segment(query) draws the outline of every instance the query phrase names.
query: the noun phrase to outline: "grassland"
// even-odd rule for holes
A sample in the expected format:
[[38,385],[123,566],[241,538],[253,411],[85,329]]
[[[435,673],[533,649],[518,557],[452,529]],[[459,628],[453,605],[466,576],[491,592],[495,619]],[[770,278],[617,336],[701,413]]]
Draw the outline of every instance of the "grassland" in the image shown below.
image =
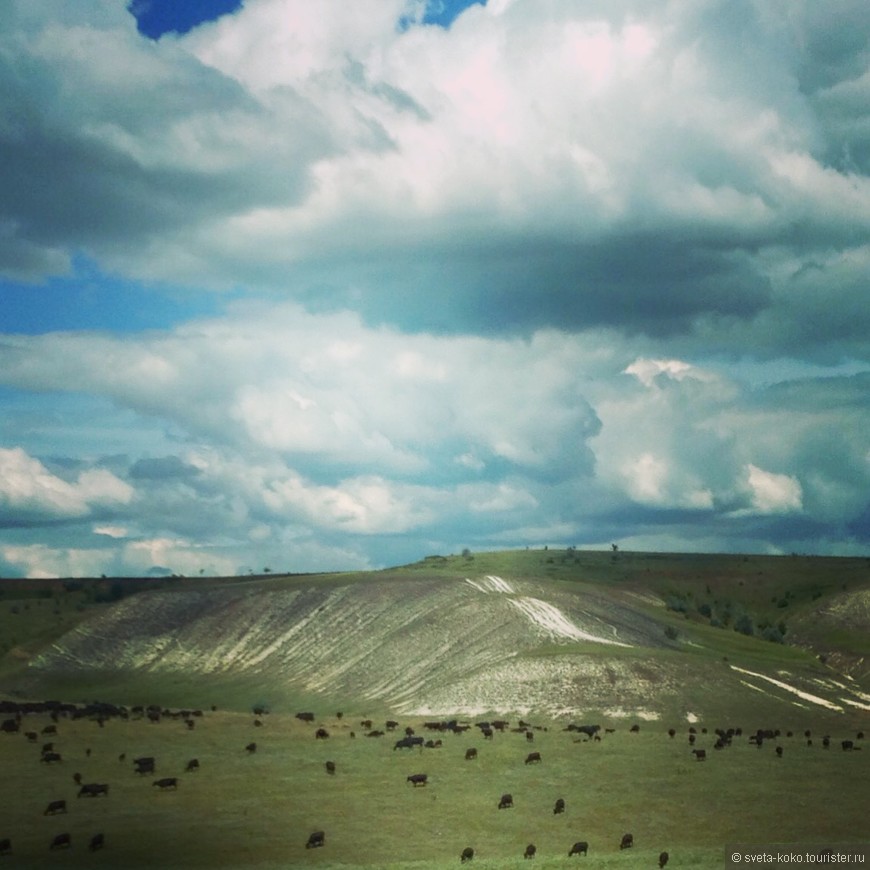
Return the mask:
[[[583,866],[623,868],[653,867],[660,850],[670,851],[672,867],[722,867],[725,843],[850,843],[867,838],[867,788],[870,753],[821,748],[818,731],[814,746],[807,747],[802,728],[816,724],[807,716],[793,737],[780,737],[785,755],[778,759],[772,742],[759,750],[740,737],[728,749],[714,751],[712,734],[699,734],[697,746],[707,747],[708,761],[699,764],[690,753],[686,723],[674,722],[679,736],[668,738],[667,723],[641,724],[639,733],[630,734],[628,722],[600,722],[617,730],[598,741],[581,741],[560,722],[537,720],[532,744],[522,734],[504,733],[485,741],[476,728],[462,735],[427,735],[444,741],[440,749],[393,750],[396,735],[365,737],[356,713],[319,713],[315,724],[303,724],[288,714],[268,714],[256,728],[253,715],[207,711],[191,731],[181,721],[110,720],[101,728],[91,721],[60,721],[55,743],[65,760],[52,766],[39,763],[39,748],[18,735],[0,735],[0,760],[7,784],[0,794],[0,835],[13,838],[14,855],[3,859],[8,866],[138,868],[414,867],[426,870],[456,865],[465,845],[476,849],[475,867],[517,867],[527,842],[538,846],[534,867],[571,867],[566,854],[574,840],[587,839],[591,851]],[[178,791],[162,792],[152,786],[153,776],[138,776],[121,756],[155,755],[158,776],[179,776]],[[77,798],[72,773],[81,772],[85,781],[110,783],[109,797]],[[52,835],[70,831],[74,848],[59,854],[47,852]],[[91,834],[105,832],[107,849],[92,856],[85,848]],[[323,849],[305,850],[307,835],[324,829],[328,841]],[[48,801],[67,799],[67,815],[42,816]],[[412,788],[405,777],[421,771],[430,775],[426,788]],[[621,854],[618,847],[623,832],[633,832],[636,847]],[[504,791],[513,794],[514,809],[498,810],[496,802]],[[542,763],[525,765],[524,758],[532,747],[541,753]],[[566,813],[555,816],[551,810],[557,797],[566,799]],[[47,717],[25,719],[26,729],[40,729]],[[184,774],[186,762],[196,756],[200,771]],[[772,727],[778,723],[743,721],[744,728]],[[464,761],[465,748],[478,748],[478,760]],[[316,726],[327,728],[329,739],[314,739]],[[327,759],[337,764],[334,777],[324,772]],[[243,749],[253,739],[259,748],[252,756]],[[424,734],[420,720],[401,720]]]
[[[176,721],[59,722],[60,765],[40,764],[39,749],[19,735],[0,734],[0,838],[12,837],[14,854],[0,857],[0,867],[221,868],[351,867],[432,869],[457,866],[464,846],[475,848],[473,867],[655,867],[660,850],[670,851],[670,867],[723,867],[725,844],[870,842],[869,752],[842,752],[839,741],[870,729],[870,570],[867,559],[610,553],[538,550],[431,557],[413,565],[365,574],[139,581],[0,581],[0,697],[145,704],[204,709],[193,731]],[[465,707],[471,722],[506,709],[539,725],[531,744],[520,734],[425,735],[444,741],[439,749],[392,750],[396,737],[366,738],[359,720],[395,718],[412,728]],[[714,728],[780,728],[783,757],[777,758],[771,740],[758,750],[743,737],[723,751],[712,750]],[[156,755],[159,776],[180,776],[179,791],[162,793],[117,758]],[[529,619],[517,600],[556,612],[575,633],[551,631]],[[577,742],[565,723],[583,720],[615,729],[600,742]],[[111,785],[109,798],[77,799],[72,773]],[[691,721],[699,731],[697,746],[708,749],[708,761],[694,762],[686,736]],[[73,849],[48,853],[49,838],[62,830],[73,834]],[[590,841],[589,858],[567,858],[568,848],[578,838]],[[314,829],[327,831],[327,846],[306,851],[305,840]],[[42,816],[48,801],[65,798],[68,815]],[[106,834],[106,850],[90,854],[86,842],[98,830]],[[414,789],[404,779],[416,771],[429,773],[429,786]],[[258,703],[272,708],[257,728],[249,711]],[[532,841],[539,850],[534,862],[522,862],[523,848]],[[514,809],[496,810],[502,792],[514,794]],[[620,853],[619,838],[632,831],[636,847]],[[301,724],[292,713],[312,709],[316,724]],[[585,633],[628,642],[620,647],[585,638]],[[529,749],[541,751],[541,765],[522,764]],[[41,730],[45,716],[24,722],[22,730]],[[551,813],[556,797],[566,799],[565,815]],[[199,773],[182,772],[193,756],[201,761]],[[329,740],[314,740],[315,726],[328,728]],[[468,746],[479,748],[477,762],[463,760]],[[763,639],[767,629],[779,631],[781,643]],[[338,765],[334,778],[324,772],[326,759]],[[820,747],[822,734],[832,735],[831,749]],[[253,739],[259,746],[252,756],[243,749]],[[752,632],[734,630],[741,617]]]

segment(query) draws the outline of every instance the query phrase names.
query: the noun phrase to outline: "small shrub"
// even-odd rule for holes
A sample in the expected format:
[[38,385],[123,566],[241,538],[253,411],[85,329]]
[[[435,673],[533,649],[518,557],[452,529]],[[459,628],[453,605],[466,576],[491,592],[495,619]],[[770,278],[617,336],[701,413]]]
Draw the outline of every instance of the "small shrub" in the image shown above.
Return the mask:
[[747,614],[743,614],[735,620],[734,630],[751,637],[754,633],[754,627],[752,619]]
[[667,626],[664,630],[665,636],[670,640],[674,641],[678,639],[679,633],[677,629],[673,626]]

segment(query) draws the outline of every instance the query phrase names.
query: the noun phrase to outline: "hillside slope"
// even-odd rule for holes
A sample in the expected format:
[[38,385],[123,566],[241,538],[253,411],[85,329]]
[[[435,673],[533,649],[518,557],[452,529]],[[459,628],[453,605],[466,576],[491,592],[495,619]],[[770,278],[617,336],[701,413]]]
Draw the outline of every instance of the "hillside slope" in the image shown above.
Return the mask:
[[[199,692],[235,680],[278,704],[305,699],[346,699],[364,708],[423,714],[509,712],[647,718],[728,714],[736,708],[764,712],[812,710],[814,714],[864,718],[870,710],[870,685],[824,665],[805,651],[712,627],[665,606],[666,597],[655,578],[602,578],[574,563],[568,576],[546,570],[519,554],[507,560],[447,561],[376,574],[203,584],[133,595],[89,617],[34,656],[27,665],[31,688],[65,679],[70,686],[90,675],[115,677],[116,684],[159,686],[169,678]],[[860,611],[849,607],[844,631],[867,632]],[[831,594],[813,604],[836,614],[841,600]],[[801,625],[814,625],[805,609]],[[492,574],[487,569],[501,566],[511,570]]]

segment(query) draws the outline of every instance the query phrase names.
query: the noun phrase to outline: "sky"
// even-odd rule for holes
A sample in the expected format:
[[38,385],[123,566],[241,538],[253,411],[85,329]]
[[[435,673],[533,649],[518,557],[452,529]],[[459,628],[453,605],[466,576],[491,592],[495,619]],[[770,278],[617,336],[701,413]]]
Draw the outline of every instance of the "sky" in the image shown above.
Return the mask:
[[6,0],[0,22],[0,577],[194,575],[370,569],[461,551],[550,546],[658,551],[868,555],[870,548],[870,24],[864,0],[528,0],[317,0]]

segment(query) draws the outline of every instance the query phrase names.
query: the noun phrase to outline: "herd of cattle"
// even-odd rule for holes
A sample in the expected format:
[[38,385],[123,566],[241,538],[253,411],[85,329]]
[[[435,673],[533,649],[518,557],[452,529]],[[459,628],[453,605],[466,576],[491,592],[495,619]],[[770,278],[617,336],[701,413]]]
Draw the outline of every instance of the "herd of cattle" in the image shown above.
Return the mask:
[[[89,719],[102,727],[109,718],[144,719],[155,724],[165,719],[179,719],[191,730],[203,714],[201,710],[171,710],[155,706],[130,708],[102,703],[79,705],[57,702],[20,702],[0,700],[0,733],[8,735],[23,734],[28,743],[39,743],[41,738],[58,736],[57,723],[63,719]],[[423,722],[421,728],[432,734],[463,734],[476,728],[482,740],[493,740],[496,733],[513,732],[520,734],[527,743],[535,740],[535,732],[548,729],[520,720],[514,728],[507,719],[472,723],[452,719]],[[404,727],[404,735],[393,743],[392,751],[439,749],[444,745],[442,739],[417,735],[413,726]],[[574,742],[602,741],[602,736],[614,732],[595,724],[579,724],[570,723],[562,731],[575,733]],[[73,776],[78,798],[109,798],[110,783],[82,782],[82,775],[76,771]],[[773,740],[777,756],[782,757],[781,732],[775,729],[758,729],[748,735],[748,742],[760,748]],[[741,728],[718,728],[712,730],[714,750],[723,750],[745,734]],[[157,764],[155,756],[142,756],[131,759],[134,773],[139,776],[156,776]],[[383,730],[373,727],[372,720],[361,720],[360,725],[366,737],[378,738],[401,727],[396,720],[386,720]],[[53,739],[42,744],[39,761],[47,766],[64,760]],[[690,727],[688,731],[689,750],[699,762],[707,759],[706,750],[694,747],[698,733],[707,734],[709,729]],[[47,843],[50,850],[72,848],[72,835],[66,831],[54,835]],[[69,812],[66,799],[51,799],[45,808],[43,816],[58,816]],[[160,791],[178,790],[178,776],[166,776],[152,780],[152,787]],[[326,846],[326,831],[318,830],[311,833],[305,842],[306,850]],[[407,774],[406,781],[414,787],[426,787],[431,781],[426,771]],[[858,751],[865,734],[858,732],[854,739],[840,740],[842,751]],[[568,857],[588,855],[589,841],[577,840],[568,851]],[[107,845],[103,831],[90,836],[88,848],[96,852]],[[52,720],[38,731],[26,729],[28,722],[38,715],[46,715]],[[512,793],[503,793],[496,803],[498,811],[514,808]],[[543,760],[541,751],[526,753],[524,765],[541,764]],[[312,736],[319,741],[330,741],[330,732],[322,725],[315,728]],[[620,851],[634,847],[634,834],[625,832],[619,843]],[[0,856],[12,854],[11,837],[0,837]],[[469,845],[461,851],[460,859],[463,864],[474,859],[476,850]],[[539,853],[536,844],[528,843],[523,854],[523,859],[532,859]],[[317,717],[311,712],[299,712],[295,717],[302,722],[314,724]],[[478,748],[469,746],[464,753],[465,762],[474,762],[478,757]],[[559,796],[553,806],[553,815],[565,813],[565,799]],[[199,770],[199,759],[191,758],[183,769],[186,774]],[[336,776],[337,764],[330,759],[324,763],[327,774]],[[262,717],[267,711],[256,707],[254,725],[262,726]],[[658,858],[659,869],[669,862],[669,852],[661,851]],[[831,745],[831,735],[821,736],[821,746],[827,750]],[[256,752],[257,744],[252,741],[243,748],[249,755]],[[813,746],[813,734],[807,730],[802,734],[808,746]],[[678,734],[675,729],[669,729],[666,735],[673,740]],[[122,753],[118,762],[126,762],[126,754]],[[351,729],[349,736],[354,739],[357,733]],[[629,730],[636,733],[640,727],[636,725]],[[785,732],[787,737],[794,737],[793,732]]]

